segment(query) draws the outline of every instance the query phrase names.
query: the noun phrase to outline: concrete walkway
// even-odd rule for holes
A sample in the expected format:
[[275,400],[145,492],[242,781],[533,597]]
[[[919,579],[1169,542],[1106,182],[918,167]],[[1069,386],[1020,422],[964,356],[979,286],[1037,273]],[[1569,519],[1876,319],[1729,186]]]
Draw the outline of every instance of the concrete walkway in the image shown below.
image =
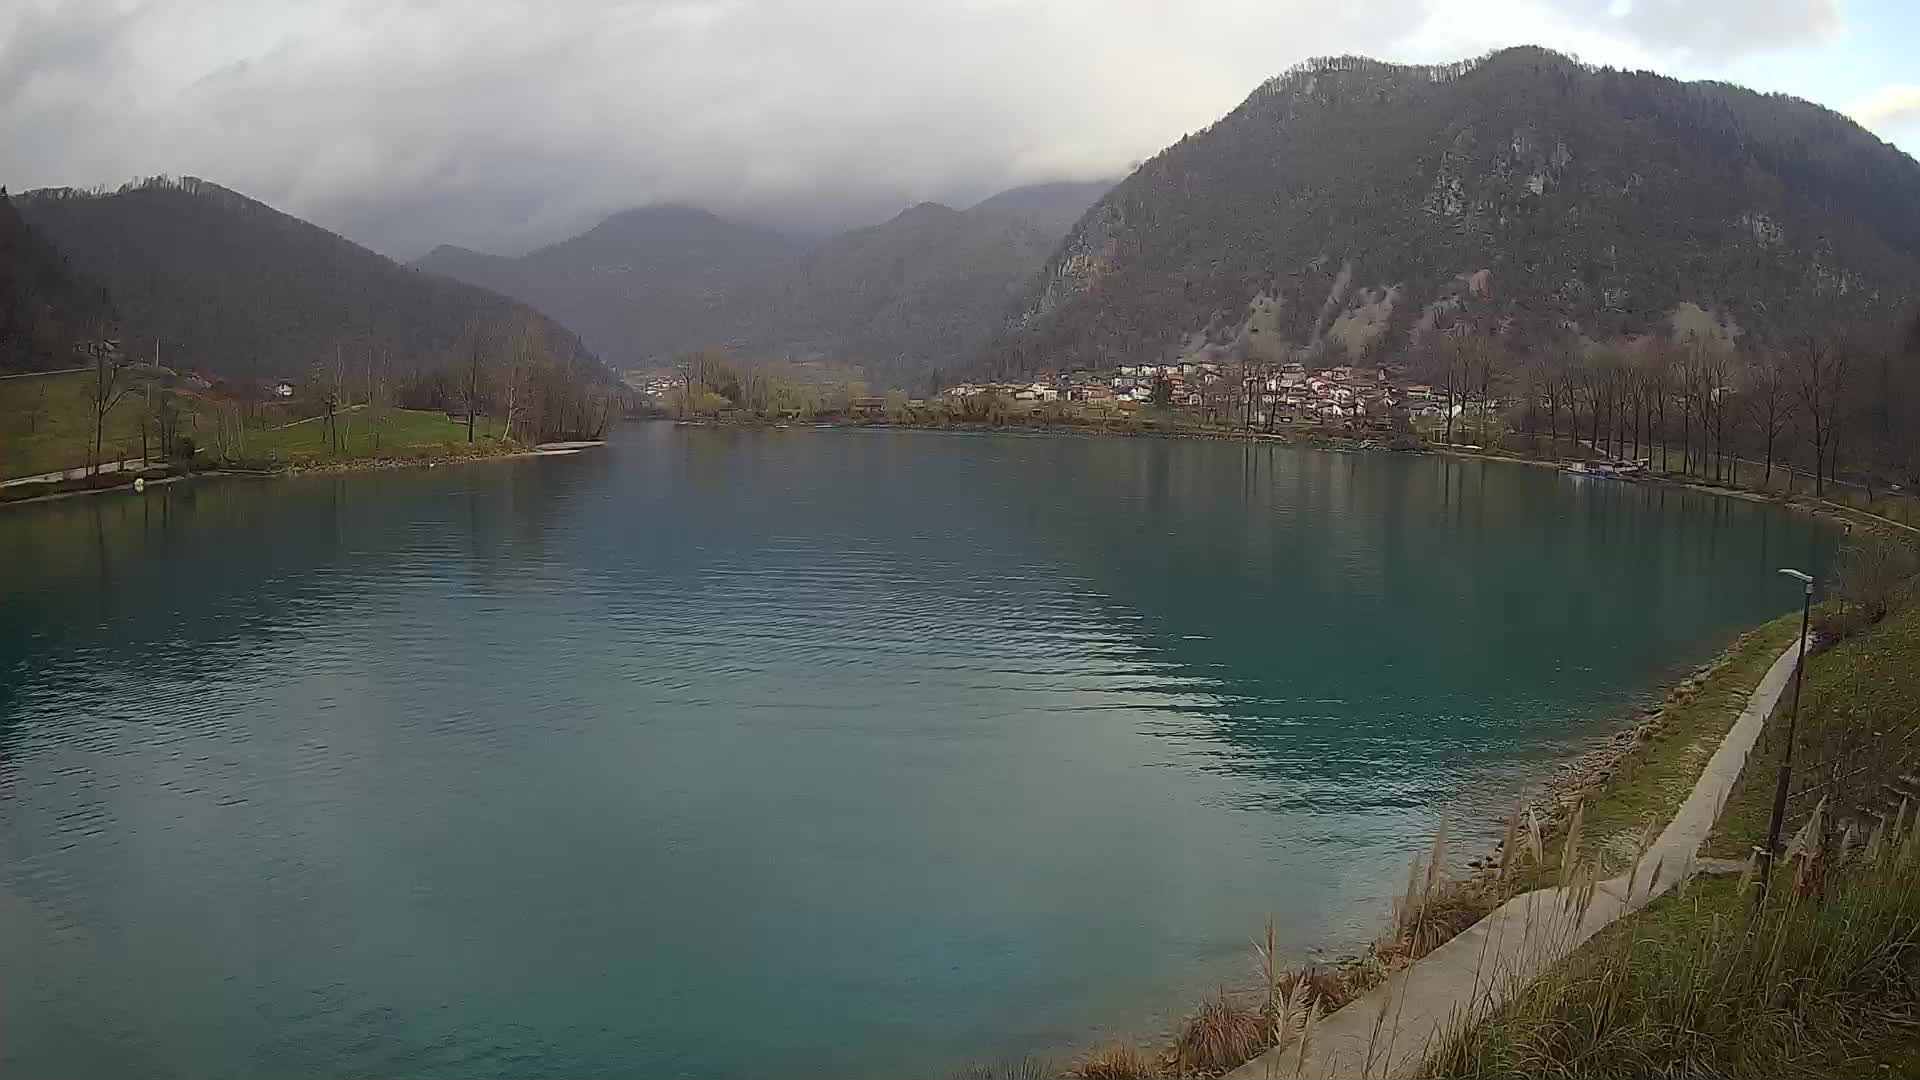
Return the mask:
[[1275,1050],[1229,1074],[1229,1080],[1265,1080],[1270,1077],[1363,1078],[1417,1076],[1425,1057],[1457,1026],[1482,1018],[1540,973],[1614,921],[1641,908],[1695,871],[1697,851],[1709,834],[1766,721],[1791,679],[1799,647],[1796,641],[1770,667],[1675,816],[1630,874],[1599,883],[1583,912],[1575,907],[1579,899],[1556,887],[1520,895],[1382,985],[1318,1022],[1303,1062],[1296,1044]]
[[[0,480],[0,487],[7,487],[84,478],[90,473],[86,465],[64,470]],[[131,473],[159,467],[162,463],[128,459],[123,461],[110,461],[101,463],[97,471],[103,474],[122,472]]]

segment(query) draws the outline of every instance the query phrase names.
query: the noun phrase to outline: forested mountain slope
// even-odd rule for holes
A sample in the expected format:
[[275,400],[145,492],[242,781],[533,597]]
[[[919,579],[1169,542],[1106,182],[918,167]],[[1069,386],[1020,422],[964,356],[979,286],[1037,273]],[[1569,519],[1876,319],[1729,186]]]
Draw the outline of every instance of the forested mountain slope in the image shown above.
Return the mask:
[[587,232],[516,258],[488,255],[452,247],[440,247],[412,265],[418,268],[495,290],[528,302],[573,329],[606,360],[622,368],[663,361],[682,350],[720,343],[735,334],[739,293],[796,262],[802,248],[798,241],[769,229],[726,221],[706,211],[681,206],[655,206],[617,213]]
[[736,341],[750,352],[820,354],[863,367],[879,380],[919,388],[930,370],[966,360],[981,346],[1053,249],[1059,235],[1017,216],[991,210],[957,211],[939,204],[923,203],[878,226],[852,231],[824,242],[793,267],[742,297]]
[[21,217],[4,190],[0,188],[0,372],[49,370],[80,365],[74,347],[83,341],[111,334],[114,313],[105,290],[76,271],[44,236]]
[[1043,184],[1007,190],[963,212],[935,203],[919,204],[884,223],[807,243],[764,228],[734,223],[690,207],[657,206],[619,213],[585,234],[519,257],[500,257],[443,246],[413,265],[521,298],[569,325],[606,359],[624,368],[663,365],[691,348],[729,347],[758,355],[826,355],[837,362],[864,367],[879,380],[919,387],[930,369],[969,361],[1004,320],[1067,228],[1112,185],[1105,181]]
[[1122,182],[1074,228],[981,363],[996,372],[1186,354],[1207,346],[1264,360],[1318,346],[1383,360],[1407,356],[1428,329],[1471,313],[1522,346],[1571,328],[1595,340],[1665,331],[1682,303],[1704,308],[1745,348],[1766,348],[1890,319],[1920,288],[1920,164],[1838,114],[1793,98],[1586,66],[1542,49],[1520,48],[1444,68],[1407,67],[1353,57],[1311,62],[1266,83],[1224,119],[1162,152]]
[[145,357],[159,341],[163,363],[231,375],[296,376],[317,361],[331,360],[338,349],[359,357],[373,349],[400,370],[436,367],[447,362],[472,327],[538,329],[555,355],[585,355],[576,335],[525,305],[486,290],[404,267],[327,231],[207,181],[152,179],[105,194],[56,189],[28,193],[17,200],[22,216],[51,239],[80,270],[104,284],[113,298],[128,353]]
[[997,213],[1019,218],[1040,229],[1062,236],[1096,203],[1116,185],[1117,179],[1107,178],[1093,181],[1057,181],[1016,187],[998,193],[974,205],[968,212]]

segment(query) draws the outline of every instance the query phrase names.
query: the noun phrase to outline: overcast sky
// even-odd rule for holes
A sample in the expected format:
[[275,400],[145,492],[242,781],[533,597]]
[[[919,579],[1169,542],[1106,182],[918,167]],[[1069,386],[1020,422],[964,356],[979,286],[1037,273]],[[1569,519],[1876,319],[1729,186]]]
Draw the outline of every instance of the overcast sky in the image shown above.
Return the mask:
[[923,198],[963,203],[1016,183],[1113,175],[1234,107],[1261,80],[1308,56],[1347,52],[1417,62],[1453,60],[1507,44],[1540,43],[1593,61],[1789,92],[1847,112],[1911,153],[1920,151],[1920,7],[1914,0],[1370,0],[421,0],[0,0],[0,182],[12,187],[111,185],[153,173],[205,176],[403,259],[445,242],[510,253],[578,231],[612,210],[661,201],[689,201],[735,216],[816,229],[872,222]]

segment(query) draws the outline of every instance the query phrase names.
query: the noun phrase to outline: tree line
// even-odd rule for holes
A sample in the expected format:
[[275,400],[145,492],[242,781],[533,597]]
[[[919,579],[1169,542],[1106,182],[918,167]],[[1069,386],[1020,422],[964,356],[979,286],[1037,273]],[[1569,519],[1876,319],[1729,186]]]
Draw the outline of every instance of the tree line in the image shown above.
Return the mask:
[[1500,337],[1464,324],[1434,335],[1418,352],[1412,372],[1432,384],[1446,414],[1442,439],[1456,441],[1456,421],[1464,437],[1490,442],[1492,425],[1508,426],[1553,454],[1648,461],[1655,471],[1739,486],[1772,488],[1779,471],[1806,474],[1817,496],[1840,480],[1864,485],[1869,497],[1891,485],[1920,486],[1920,316],[1913,316],[1895,332],[1824,337],[1808,333],[1784,349],[1742,349],[1721,336],[1699,333],[1600,344],[1566,335],[1542,348],[1515,350]]
[[555,347],[543,324],[513,321],[505,324],[471,323],[443,366],[405,374],[393,383],[392,402],[409,409],[439,409],[465,420],[468,441],[474,441],[477,421],[483,417],[500,421],[501,438],[526,443],[603,437],[608,421],[624,409],[624,389],[609,376],[604,366],[569,347]]
[[[821,364],[796,364],[783,361],[756,361],[723,349],[701,349],[679,355],[674,366],[677,386],[667,398],[650,404],[651,410],[679,417],[713,417],[731,414],[754,419],[802,419],[846,415],[857,400],[867,398],[870,386],[857,369]],[[890,403],[905,403],[905,394],[892,390],[884,399]]]

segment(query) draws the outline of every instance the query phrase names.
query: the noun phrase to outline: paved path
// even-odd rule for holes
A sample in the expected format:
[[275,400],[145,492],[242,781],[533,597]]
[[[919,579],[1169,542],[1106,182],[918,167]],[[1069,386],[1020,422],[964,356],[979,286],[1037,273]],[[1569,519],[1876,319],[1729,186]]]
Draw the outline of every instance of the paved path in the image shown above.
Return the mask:
[[1264,1080],[1269,1077],[1362,1078],[1416,1076],[1427,1054],[1456,1024],[1483,1016],[1554,962],[1619,918],[1640,908],[1695,871],[1697,851],[1709,834],[1765,722],[1792,677],[1798,642],[1784,650],[1767,672],[1675,816],[1631,874],[1600,883],[1584,913],[1571,910],[1565,891],[1556,887],[1520,895],[1365,996],[1318,1022],[1304,1063],[1295,1046],[1273,1051],[1229,1074],[1228,1080]]
[[[85,478],[89,471],[87,467],[83,466],[70,469],[8,479],[0,481],[0,487],[39,483],[55,482],[60,480]],[[126,472],[131,473],[156,467],[161,463],[128,460],[103,462],[97,471],[104,473]]]

